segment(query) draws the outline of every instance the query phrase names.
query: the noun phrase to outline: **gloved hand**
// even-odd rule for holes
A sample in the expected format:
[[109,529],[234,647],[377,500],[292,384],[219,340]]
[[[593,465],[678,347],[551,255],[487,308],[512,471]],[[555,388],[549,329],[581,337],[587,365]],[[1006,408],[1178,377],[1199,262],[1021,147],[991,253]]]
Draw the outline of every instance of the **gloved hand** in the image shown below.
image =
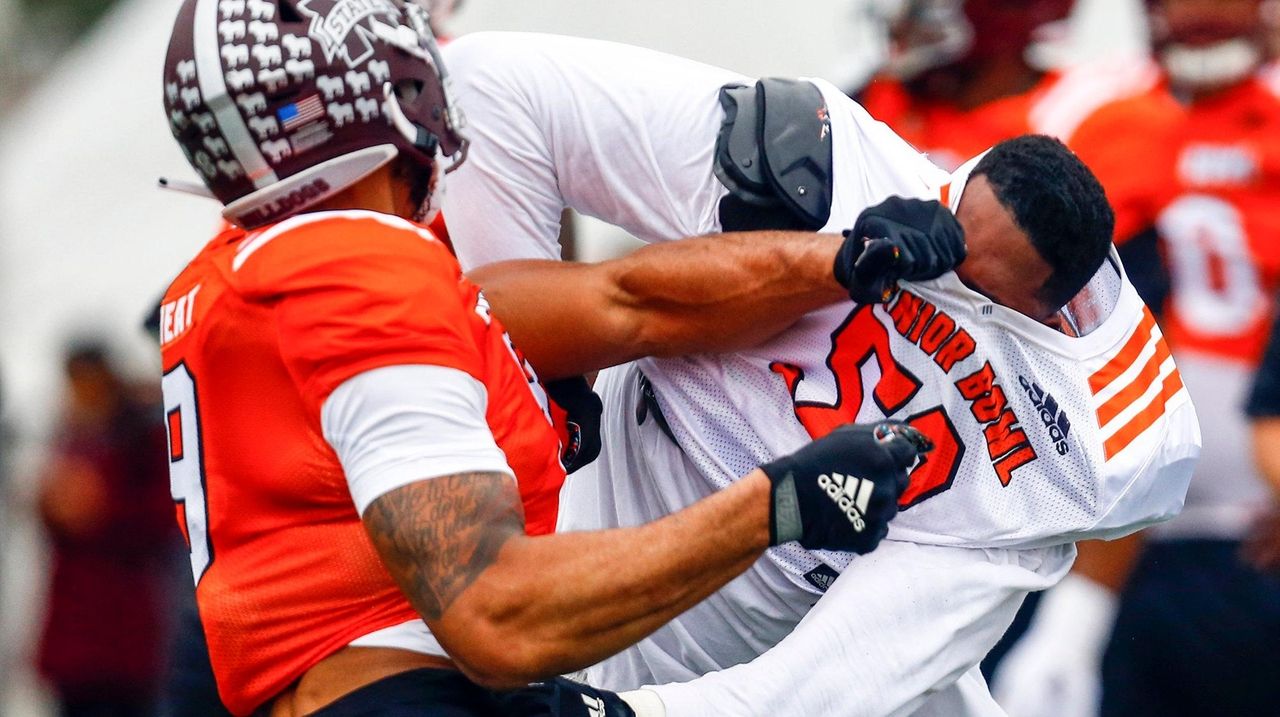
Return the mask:
[[569,378],[546,382],[545,389],[551,401],[550,411],[555,429],[560,438],[562,447],[561,461],[567,473],[571,474],[594,461],[601,451],[601,424],[602,402],[583,376]]
[[643,689],[620,694],[591,687],[589,685],[558,677],[547,681],[533,684],[526,688],[505,694],[501,697],[505,713],[525,717],[661,717],[666,714],[662,703],[655,693]]
[[1084,577],[1069,574],[1059,584],[1046,592],[1028,629],[999,665],[992,681],[992,695],[1011,717],[1095,717],[1098,713],[1101,697],[1101,662],[1117,609],[1117,598],[1106,588]]
[[932,279],[952,269],[962,262],[966,254],[963,229],[949,209],[936,201],[890,197],[881,203],[863,210],[852,229],[843,232],[845,240],[835,259],[834,274],[838,282],[848,290],[851,298],[857,303],[880,303],[890,300],[898,279],[917,280]]
[[848,424],[788,455],[760,467],[771,481],[772,508],[770,515],[771,546],[797,539],[804,548],[853,551],[860,554],[872,551],[888,531],[888,522],[898,513],[898,500],[908,483],[907,475],[920,454],[933,449],[927,436],[901,422],[885,421],[867,425]]

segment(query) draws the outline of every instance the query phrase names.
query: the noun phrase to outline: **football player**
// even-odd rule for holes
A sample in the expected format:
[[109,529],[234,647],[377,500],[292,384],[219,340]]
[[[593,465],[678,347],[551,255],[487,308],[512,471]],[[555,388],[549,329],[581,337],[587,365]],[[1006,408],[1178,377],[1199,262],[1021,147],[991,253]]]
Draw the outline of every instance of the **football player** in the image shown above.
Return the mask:
[[1174,172],[1161,182],[1176,190],[1172,201],[1158,214],[1157,226],[1171,286],[1161,322],[1203,424],[1211,427],[1181,515],[1175,520],[1144,532],[1146,542],[1082,545],[1078,571],[1047,595],[1024,641],[1014,648],[995,680],[996,694],[1011,713],[1022,715],[1094,715],[1100,705],[1103,715],[1271,714],[1280,700],[1280,687],[1271,677],[1280,667],[1273,647],[1280,638],[1277,583],[1240,558],[1242,542],[1273,499],[1253,459],[1244,404],[1265,342],[1280,278],[1280,217],[1274,209],[1280,198],[1280,99],[1257,73],[1266,55],[1260,0],[1163,0],[1152,4],[1155,49],[1166,78],[1157,91],[1182,106],[1175,116]]
[[[626,530],[551,536],[564,473],[542,386],[477,287],[465,279],[444,245],[412,218],[427,219],[445,170],[463,162],[467,145],[425,13],[417,3],[392,1],[186,0],[178,12],[164,67],[164,105],[174,136],[233,224],[210,242],[174,281],[161,304],[159,325],[171,482],[221,697],[234,714],[492,715],[502,707],[486,687],[509,687],[599,661],[674,617],[747,568],[770,545],[796,541],[809,547],[870,551],[883,536],[925,438],[901,423],[845,428],[751,471],[739,484],[660,522]],[[878,277],[875,265],[833,278],[838,253],[863,241],[777,233],[691,242],[584,271],[577,279],[591,286],[556,324],[568,349],[556,363],[540,343],[542,365],[552,374],[569,375],[651,350],[682,351],[740,347],[771,336],[809,309],[839,301]],[[905,207],[937,214],[932,226],[898,232],[874,251],[902,259],[878,266],[939,274],[964,255],[961,231],[949,211],[920,202]]]
[[[1260,570],[1280,576],[1280,483],[1280,332],[1274,324],[1271,330],[1267,349],[1257,371],[1246,408],[1251,421],[1254,455],[1260,473],[1266,480],[1271,491],[1273,500],[1270,512],[1258,521],[1246,545],[1246,557]],[[1271,602],[1271,606],[1280,606],[1280,598]]]
[[[930,226],[935,214],[891,219],[880,214],[906,197],[942,200],[956,210],[970,253],[957,270],[930,281],[907,281],[859,304],[817,310],[775,339],[734,355],[645,360],[601,374],[606,442],[595,479],[576,474],[564,492],[560,529],[634,525],[732,487],[742,469],[854,418],[901,418],[930,436],[937,448],[914,473],[891,536],[870,557],[786,547],[771,549],[746,574],[631,648],[586,672],[590,682],[615,690],[672,682],[627,695],[637,706],[624,708],[611,693],[590,695],[617,708],[673,715],[738,714],[1000,714],[975,666],[1005,629],[1026,593],[1053,585],[1069,569],[1076,539],[1118,536],[1177,512],[1199,442],[1194,413],[1163,340],[1111,251],[1112,215],[1098,182],[1058,141],[1028,136],[1004,143],[948,176],[831,84],[818,80],[753,79],[667,55],[611,43],[541,35],[486,33],[461,38],[446,50],[474,135],[470,161],[455,173],[445,209],[463,266],[521,257],[555,258],[557,221],[564,205],[613,223],[650,243],[724,229],[768,226],[828,230],[861,217],[851,235],[892,237],[906,226]],[[549,287],[575,269],[531,264],[523,274],[493,283],[483,268],[472,272],[496,306],[512,305],[507,327],[530,350],[556,329],[537,320],[562,298]],[[574,689],[559,682],[548,699],[572,705]]]

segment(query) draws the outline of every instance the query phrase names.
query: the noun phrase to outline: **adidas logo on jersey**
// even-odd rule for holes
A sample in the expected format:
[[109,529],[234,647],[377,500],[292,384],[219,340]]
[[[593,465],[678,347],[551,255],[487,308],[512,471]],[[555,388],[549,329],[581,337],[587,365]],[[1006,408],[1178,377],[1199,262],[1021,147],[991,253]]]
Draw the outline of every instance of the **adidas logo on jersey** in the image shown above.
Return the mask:
[[819,475],[818,484],[844,513],[857,532],[863,531],[866,526],[865,518],[875,486],[873,481],[837,473]]
[[1042,422],[1048,430],[1051,438],[1059,455],[1066,455],[1071,447],[1067,441],[1071,426],[1069,419],[1061,409],[1056,399],[1050,394],[1046,392],[1037,384],[1019,375],[1019,382],[1022,387],[1039,412]]
[[815,568],[804,575],[805,580],[822,592],[826,592],[834,583],[839,573],[824,563],[819,563]]

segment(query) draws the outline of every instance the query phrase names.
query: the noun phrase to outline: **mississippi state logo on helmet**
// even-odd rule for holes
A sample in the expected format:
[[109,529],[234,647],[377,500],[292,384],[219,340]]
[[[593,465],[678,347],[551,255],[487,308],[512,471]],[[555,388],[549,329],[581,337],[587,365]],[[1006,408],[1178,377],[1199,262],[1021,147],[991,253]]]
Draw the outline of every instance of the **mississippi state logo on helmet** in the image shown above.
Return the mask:
[[225,205],[224,217],[248,229],[282,219],[339,192],[401,155],[424,167],[446,159],[454,166],[465,158],[466,140],[461,134],[462,116],[449,102],[446,77],[424,7],[407,0],[184,0],[178,13],[164,68],[164,104],[174,137],[209,189]]

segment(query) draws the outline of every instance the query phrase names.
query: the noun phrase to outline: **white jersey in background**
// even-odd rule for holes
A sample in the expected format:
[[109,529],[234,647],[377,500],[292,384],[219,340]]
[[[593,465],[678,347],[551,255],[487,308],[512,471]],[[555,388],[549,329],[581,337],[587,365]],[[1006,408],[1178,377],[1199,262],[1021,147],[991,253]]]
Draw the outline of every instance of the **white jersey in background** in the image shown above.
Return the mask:
[[[591,682],[614,690],[706,676],[691,683],[657,688],[670,714],[999,714],[974,667],[1004,631],[1026,592],[1051,586],[1070,567],[1077,538],[1119,536],[1177,513],[1200,442],[1194,412],[1160,334],[1113,256],[1071,309],[1082,336],[1071,338],[971,292],[953,275],[909,284],[885,307],[838,305],[812,313],[782,335],[755,349],[730,355],[642,361],[604,373],[598,387],[605,404],[605,447],[594,471],[582,471],[565,487],[562,530],[638,524],[672,512],[846,421],[899,417],[931,435],[938,447],[913,473],[905,507],[878,551],[866,557],[777,546],[742,576],[641,643],[587,672]],[[717,204],[726,191],[713,174],[713,150],[722,119],[718,90],[726,83],[750,83],[739,75],[639,48],[553,36],[483,33],[462,38],[445,49],[458,103],[467,112],[472,148],[468,162],[451,175],[444,213],[464,269],[510,258],[556,258],[560,211],[565,205],[622,227],[647,242],[718,232]],[[892,195],[933,198],[963,189],[830,84],[813,80],[828,105],[835,171],[829,232],[852,226],[860,211]],[[649,379],[678,447],[649,420],[637,423],[640,373]]]

